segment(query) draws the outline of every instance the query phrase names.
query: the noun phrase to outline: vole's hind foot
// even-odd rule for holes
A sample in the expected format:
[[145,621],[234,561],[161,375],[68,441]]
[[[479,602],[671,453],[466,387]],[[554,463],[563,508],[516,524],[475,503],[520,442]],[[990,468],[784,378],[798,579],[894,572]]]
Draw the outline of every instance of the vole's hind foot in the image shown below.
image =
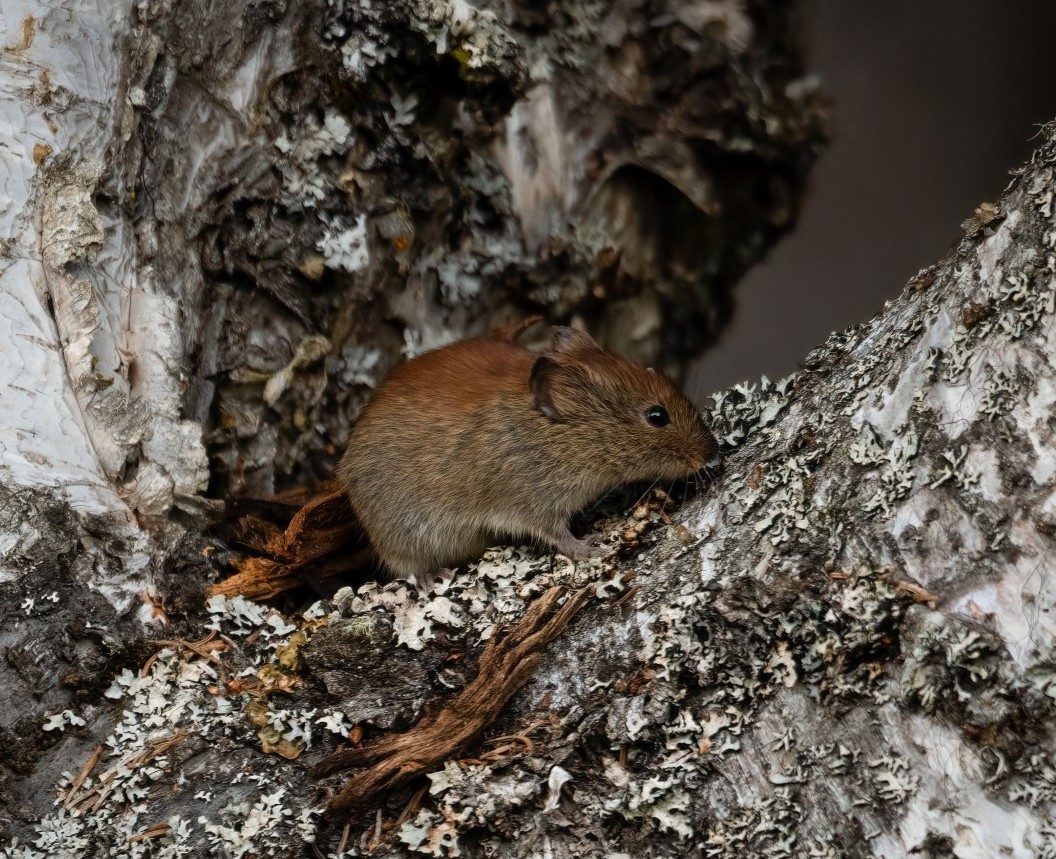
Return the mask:
[[418,590],[423,593],[430,592],[439,578],[450,577],[451,571],[442,567],[434,560],[410,554],[395,553],[390,551],[383,554],[379,550],[378,554],[391,578],[403,579],[415,584]]

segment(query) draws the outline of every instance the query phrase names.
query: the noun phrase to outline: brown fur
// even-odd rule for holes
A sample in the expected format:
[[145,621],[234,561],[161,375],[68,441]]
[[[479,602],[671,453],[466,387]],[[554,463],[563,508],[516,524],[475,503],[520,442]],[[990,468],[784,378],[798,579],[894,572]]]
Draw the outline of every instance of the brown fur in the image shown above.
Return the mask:
[[[380,559],[396,574],[423,579],[443,567],[477,557],[501,537],[535,538],[577,559],[589,555],[589,546],[574,538],[568,528],[569,517],[606,492],[630,481],[683,478],[703,468],[716,446],[696,407],[665,378],[604,351],[587,335],[569,328],[556,328],[551,349],[542,355],[498,339],[467,340],[424,354],[396,368],[364,410],[351,435],[338,475]],[[671,423],[658,429],[645,421],[644,412],[655,404],[665,407]]]

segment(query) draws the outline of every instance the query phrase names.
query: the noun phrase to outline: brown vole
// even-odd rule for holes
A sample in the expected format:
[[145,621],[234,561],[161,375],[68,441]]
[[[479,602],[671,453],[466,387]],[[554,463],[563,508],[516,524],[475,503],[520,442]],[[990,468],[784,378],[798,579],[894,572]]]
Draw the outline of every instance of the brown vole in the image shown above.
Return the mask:
[[337,474],[380,560],[394,573],[424,581],[443,567],[476,558],[502,537],[535,538],[576,560],[590,556],[590,546],[571,535],[568,518],[611,489],[633,481],[686,478],[703,467],[715,451],[715,442],[696,407],[664,377],[605,352],[588,334],[566,327],[557,327],[550,350],[541,355],[502,339],[470,339],[421,355],[396,368],[363,411],[352,432]]

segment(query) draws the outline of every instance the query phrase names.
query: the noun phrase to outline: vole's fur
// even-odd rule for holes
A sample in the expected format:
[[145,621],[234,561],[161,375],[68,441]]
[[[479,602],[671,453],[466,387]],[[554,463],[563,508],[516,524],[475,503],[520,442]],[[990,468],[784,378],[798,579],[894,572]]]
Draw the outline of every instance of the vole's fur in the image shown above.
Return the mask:
[[[568,527],[569,517],[606,492],[630,481],[685,478],[702,468],[715,451],[715,442],[694,405],[664,377],[605,352],[587,334],[568,328],[556,328],[551,349],[542,355],[500,339],[470,339],[424,354],[396,368],[364,410],[354,428],[338,474],[379,558],[394,573],[423,580],[443,567],[475,558],[502,537],[534,538],[577,560],[591,554],[587,544],[573,537]],[[666,426],[651,426],[644,415],[653,406],[663,406],[671,420]]]

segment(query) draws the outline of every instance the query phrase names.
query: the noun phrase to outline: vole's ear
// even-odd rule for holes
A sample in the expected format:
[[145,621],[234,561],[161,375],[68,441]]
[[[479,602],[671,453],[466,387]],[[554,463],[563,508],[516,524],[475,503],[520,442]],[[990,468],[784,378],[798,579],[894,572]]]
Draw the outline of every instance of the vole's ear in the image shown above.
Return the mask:
[[530,386],[533,393],[535,409],[553,421],[562,421],[563,417],[560,407],[560,378],[564,371],[562,367],[554,360],[544,355],[536,359],[530,374]]
[[553,331],[551,350],[554,354],[565,355],[580,354],[591,351],[602,351],[601,348],[591,336],[585,332],[566,326],[554,326]]

